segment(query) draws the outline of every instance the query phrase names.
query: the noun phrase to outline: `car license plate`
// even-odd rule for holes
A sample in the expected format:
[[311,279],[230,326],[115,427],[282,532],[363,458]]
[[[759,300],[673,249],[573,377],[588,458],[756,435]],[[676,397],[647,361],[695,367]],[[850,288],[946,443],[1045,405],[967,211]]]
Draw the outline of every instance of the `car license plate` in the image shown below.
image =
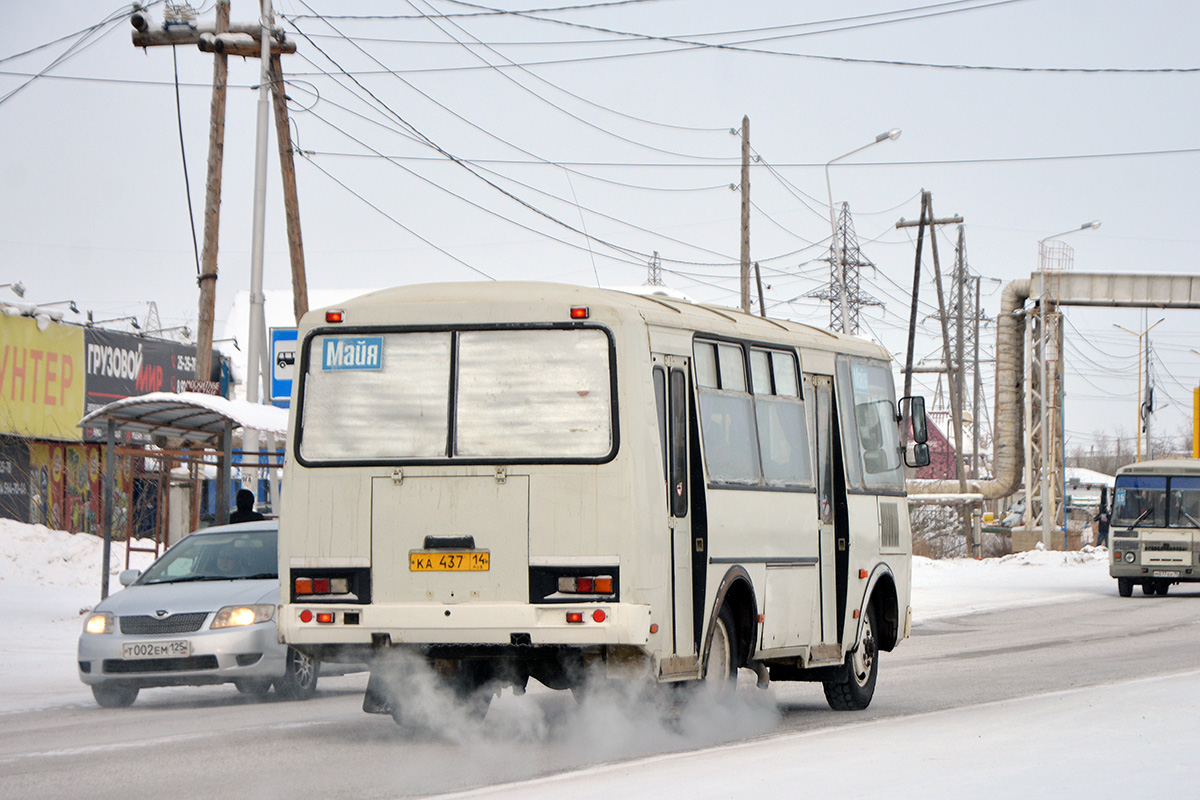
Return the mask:
[[122,659],[173,658],[182,658],[190,656],[190,642],[186,639],[161,642],[134,642],[124,643],[122,647]]
[[1152,576],[1156,578],[1176,578],[1180,577],[1180,572],[1173,570],[1156,570],[1152,572]]
[[410,571],[490,571],[490,553],[486,551],[474,551],[470,552],[410,552]]

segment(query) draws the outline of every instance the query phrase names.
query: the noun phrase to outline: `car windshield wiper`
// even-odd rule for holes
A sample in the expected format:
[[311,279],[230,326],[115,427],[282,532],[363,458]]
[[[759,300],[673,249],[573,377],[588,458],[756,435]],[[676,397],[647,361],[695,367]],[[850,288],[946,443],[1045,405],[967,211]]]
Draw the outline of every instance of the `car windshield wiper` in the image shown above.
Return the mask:
[[169,578],[158,580],[150,580],[144,581],[144,584],[167,584],[189,582],[202,581],[218,579],[211,576],[201,575],[193,575],[175,578]]

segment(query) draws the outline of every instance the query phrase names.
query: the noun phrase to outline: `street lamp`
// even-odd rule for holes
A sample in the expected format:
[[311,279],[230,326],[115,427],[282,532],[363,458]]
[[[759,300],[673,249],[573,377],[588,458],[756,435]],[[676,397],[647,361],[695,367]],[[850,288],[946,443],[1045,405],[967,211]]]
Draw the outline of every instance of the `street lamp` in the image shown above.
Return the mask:
[[[1142,461],[1142,427],[1145,402],[1142,396],[1143,342],[1151,330],[1162,322],[1166,318],[1161,318],[1141,333],[1136,332],[1114,323],[1115,327],[1138,338],[1138,393],[1139,403],[1138,407],[1137,444],[1137,462]],[[1149,436],[1147,436],[1147,450],[1149,450]]]
[[1073,228],[1066,231],[1043,238],[1039,243],[1043,243],[1052,239],[1056,239],[1075,232],[1091,229],[1098,229],[1101,225],[1101,220],[1095,220],[1085,223],[1076,228]]
[[60,305],[68,305],[71,312],[76,314],[80,313],[79,308],[74,300],[66,300],[62,301],[58,301],[47,303],[38,303],[35,305],[39,308],[45,308]]
[[825,171],[832,237],[831,242],[835,260],[835,271],[838,277],[841,312],[841,325],[843,333],[850,333],[846,273],[840,250],[837,246],[837,228],[830,181],[830,166],[834,163],[875,145],[885,141],[898,139],[901,134],[901,129],[893,128],[876,136],[873,141],[835,158],[825,164]]
[[175,326],[146,331],[142,331],[139,335],[143,337],[151,335],[167,333],[177,331],[181,333],[184,339],[190,339],[192,335],[192,329],[187,325]]
[[26,288],[22,282],[16,280],[16,282],[0,284],[0,289],[7,288],[11,288],[16,295],[23,298],[26,290]]
[[[1046,271],[1052,259],[1051,247],[1047,243],[1061,238],[1067,235],[1081,231],[1100,228],[1101,220],[1093,220],[1076,227],[1039,240],[1039,259],[1041,270]],[[1060,255],[1060,261],[1065,262],[1072,258],[1072,252],[1068,245],[1062,243],[1057,250]]]
[[128,321],[134,330],[142,330],[136,316],[127,316],[98,321],[92,320],[92,312],[89,311],[86,326],[91,327],[98,325]]

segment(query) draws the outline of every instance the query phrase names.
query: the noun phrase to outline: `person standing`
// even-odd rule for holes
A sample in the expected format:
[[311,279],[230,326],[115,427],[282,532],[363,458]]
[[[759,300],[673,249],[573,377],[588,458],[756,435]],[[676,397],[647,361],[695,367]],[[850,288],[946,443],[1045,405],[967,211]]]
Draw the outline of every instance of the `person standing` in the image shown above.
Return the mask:
[[255,497],[252,491],[245,489],[241,489],[237,492],[236,499],[236,510],[229,515],[229,524],[264,520],[265,516],[261,513],[254,510]]
[[1093,519],[1096,528],[1097,536],[1095,546],[1107,546],[1110,523],[1109,512],[1105,505],[1101,504],[1097,514]]

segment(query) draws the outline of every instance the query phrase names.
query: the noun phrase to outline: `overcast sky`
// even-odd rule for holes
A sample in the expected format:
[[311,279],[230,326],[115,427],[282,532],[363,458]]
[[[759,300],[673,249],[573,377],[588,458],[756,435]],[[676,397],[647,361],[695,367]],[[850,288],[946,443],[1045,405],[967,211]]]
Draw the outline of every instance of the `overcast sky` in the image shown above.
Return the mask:
[[[850,3],[629,0],[514,17],[444,0],[383,3],[280,0],[274,5],[299,52],[285,58],[297,145],[299,191],[309,285],[315,289],[372,288],[433,280],[534,279],[619,287],[644,283],[648,253],[661,253],[665,283],[703,301],[737,305],[740,137],[729,132],[751,119],[752,257],[763,266],[769,313],[825,326],[829,308],[804,296],[828,283],[829,226],[824,164],[896,127],[904,133],[831,167],[834,203],[849,202],[863,254],[879,268],[864,271],[862,289],[885,304],[863,310],[864,329],[902,357],[916,233],[894,223],[919,217],[919,192],[931,190],[937,216],[963,215],[970,269],[983,277],[984,310],[996,314],[1001,285],[1038,269],[1038,241],[1099,218],[1102,228],[1068,235],[1076,271],[1195,272],[1200,69],[1200,5],[1172,0],[970,0],[929,5],[883,0]],[[180,122],[198,238],[202,228],[212,57],[191,47],[134,49],[125,7],[74,0],[4,4],[0,18],[0,283],[22,279],[33,302],[73,299],[99,319],[132,314],[144,319],[153,300],[165,325],[195,324],[197,313],[196,265],[180,148]],[[1095,432],[1135,434],[1139,338],[1112,325],[1139,331],[1165,317],[1152,334],[1159,431],[1177,433],[1190,419],[1190,389],[1200,381],[1196,312],[1069,311],[1067,333],[1067,449],[1090,446]],[[218,290],[218,332],[236,291],[248,288],[258,61],[231,58]],[[272,290],[290,286],[280,186],[272,131],[265,286]],[[926,280],[918,357],[938,354],[935,293]],[[953,264],[956,229],[947,226],[938,243],[944,269]],[[258,4],[236,0],[233,20],[253,22]],[[524,11],[555,4],[497,0],[494,7]],[[388,15],[375,19],[318,18],[321,14]],[[197,8],[201,21],[213,19],[212,0]],[[990,357],[995,330],[982,335]],[[112,18],[87,38],[79,33]]]

